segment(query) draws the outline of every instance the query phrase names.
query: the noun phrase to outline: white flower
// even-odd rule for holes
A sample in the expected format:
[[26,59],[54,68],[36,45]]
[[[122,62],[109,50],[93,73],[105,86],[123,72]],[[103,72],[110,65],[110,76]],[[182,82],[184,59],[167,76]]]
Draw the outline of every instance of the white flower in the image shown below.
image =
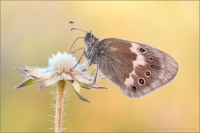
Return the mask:
[[[71,82],[76,94],[78,95],[80,99],[84,101],[89,102],[89,101],[80,95],[80,88],[93,89],[91,88],[102,89],[107,89],[107,88],[99,86],[92,86],[93,80],[94,82],[94,77],[90,76],[86,71],[88,66],[88,63],[86,59],[83,63],[84,64],[77,64],[77,62],[76,58],[71,55],[73,54],[67,53],[62,53],[58,52],[56,55],[52,55],[52,56],[48,61],[48,66],[44,68],[34,67],[26,67],[25,69],[15,68],[17,69],[26,77],[25,81],[19,85],[14,87],[14,89],[16,89],[22,87],[41,81],[44,82],[40,85],[39,89],[45,88],[51,86],[55,84],[60,80],[69,81]],[[77,66],[74,68],[75,64]]]

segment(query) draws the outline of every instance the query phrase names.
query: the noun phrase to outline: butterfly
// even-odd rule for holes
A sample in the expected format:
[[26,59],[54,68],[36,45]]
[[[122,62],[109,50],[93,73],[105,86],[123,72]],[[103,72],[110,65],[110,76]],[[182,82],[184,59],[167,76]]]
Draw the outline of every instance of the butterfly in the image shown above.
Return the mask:
[[[174,59],[169,55],[157,49],[145,44],[126,40],[115,38],[108,38],[101,40],[89,31],[76,28],[72,28],[72,30],[80,30],[86,32],[84,39],[84,41],[87,47],[87,50],[83,49],[89,65],[95,64],[97,69],[96,74],[99,69],[103,75],[104,75],[111,81],[118,86],[125,95],[131,98],[138,98],[150,93],[159,88],[167,84],[173,80],[177,74],[178,70],[178,64],[175,59]],[[74,23],[79,25],[71,20],[70,23]]]

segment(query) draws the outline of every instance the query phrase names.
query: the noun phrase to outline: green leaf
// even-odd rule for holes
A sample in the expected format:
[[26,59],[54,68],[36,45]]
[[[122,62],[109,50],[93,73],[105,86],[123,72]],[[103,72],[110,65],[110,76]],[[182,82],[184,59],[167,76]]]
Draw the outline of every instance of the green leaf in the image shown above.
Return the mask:
[[29,85],[36,83],[38,81],[35,79],[29,79],[31,78],[27,79],[19,85],[14,87],[14,89],[15,89]]

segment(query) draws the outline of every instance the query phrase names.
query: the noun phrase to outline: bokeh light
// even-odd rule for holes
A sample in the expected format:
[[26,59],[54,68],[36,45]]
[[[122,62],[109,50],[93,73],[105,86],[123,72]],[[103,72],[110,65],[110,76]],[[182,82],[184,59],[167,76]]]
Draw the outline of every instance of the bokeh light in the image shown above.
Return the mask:
[[[93,103],[93,105],[80,101],[72,91],[71,100],[67,112],[66,122],[63,123],[63,127],[67,127],[66,132],[199,132],[199,1],[116,1],[111,1],[107,2],[101,1],[31,1],[2,1],[1,4],[1,132],[55,132],[49,129],[54,127],[54,124],[48,121],[54,118],[47,116],[55,114],[49,106],[52,97],[50,91],[55,89],[55,86],[38,91],[39,84],[25,87],[17,90],[13,90],[14,86],[22,82],[25,79],[12,67],[37,66],[42,67],[47,65],[47,59],[59,51],[63,52],[68,51],[74,40],[78,37],[84,36],[85,33],[80,31],[71,31],[70,29],[77,26],[68,23],[72,20],[78,22],[88,29],[101,39],[106,38],[120,38],[148,44],[169,54],[176,59],[179,64],[179,71],[175,80],[168,85],[142,98],[136,99],[127,98],[120,90],[120,89],[107,80],[98,81],[97,85],[107,86],[110,90],[97,90],[93,91],[83,90],[81,94]],[[76,42],[73,51],[85,45],[81,39]],[[74,55],[78,58],[82,55],[78,52]]]

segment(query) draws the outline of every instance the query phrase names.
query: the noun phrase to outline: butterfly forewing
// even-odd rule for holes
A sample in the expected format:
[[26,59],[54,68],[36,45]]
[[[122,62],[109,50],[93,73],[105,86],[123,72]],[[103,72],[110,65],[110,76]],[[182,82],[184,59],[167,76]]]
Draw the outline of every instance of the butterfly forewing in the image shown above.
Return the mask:
[[108,38],[110,39],[105,39],[99,43],[98,50],[101,51],[103,50],[102,54],[99,57],[97,61],[99,65],[101,72],[105,75],[113,82],[120,87],[122,91],[126,95],[130,97],[135,98],[143,96],[170,82],[174,78],[177,73],[178,69],[178,65],[174,59],[170,56],[163,52],[159,50],[144,44],[117,39],[113,38]]

